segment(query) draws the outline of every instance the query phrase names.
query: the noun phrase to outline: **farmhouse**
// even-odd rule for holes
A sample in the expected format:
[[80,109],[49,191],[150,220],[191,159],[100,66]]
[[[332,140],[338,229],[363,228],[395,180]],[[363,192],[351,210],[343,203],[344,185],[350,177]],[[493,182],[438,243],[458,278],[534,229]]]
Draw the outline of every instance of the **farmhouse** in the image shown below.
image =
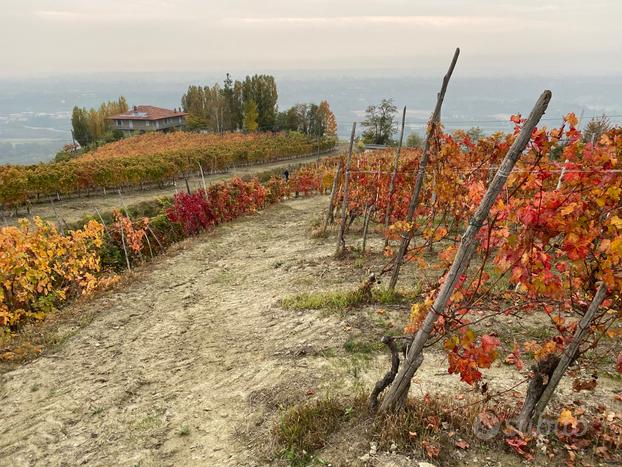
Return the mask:
[[112,129],[116,129],[126,133],[153,131],[169,131],[175,129],[179,129],[184,126],[187,113],[183,112],[179,109],[170,110],[153,106],[142,105],[136,106],[124,113],[113,115],[107,118],[109,124]]

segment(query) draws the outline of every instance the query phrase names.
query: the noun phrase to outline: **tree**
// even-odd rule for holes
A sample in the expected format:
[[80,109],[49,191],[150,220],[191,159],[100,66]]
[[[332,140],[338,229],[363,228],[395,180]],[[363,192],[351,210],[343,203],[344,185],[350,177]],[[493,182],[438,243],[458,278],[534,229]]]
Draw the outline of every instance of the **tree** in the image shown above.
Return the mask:
[[224,130],[228,131],[232,131],[235,129],[234,114],[234,110],[236,106],[234,93],[233,82],[229,73],[227,73],[223,85],[222,93],[223,99],[223,119],[222,126]]
[[80,145],[84,147],[91,143],[91,135],[89,129],[88,120],[88,116],[85,109],[82,109],[76,106],[74,106],[72,114],[72,127],[73,135],[75,139]]
[[250,132],[255,132],[258,127],[258,110],[257,105],[254,101],[250,100],[245,103],[244,110],[244,127],[245,131]]
[[484,136],[484,134],[483,130],[479,127],[471,127],[466,133],[471,139],[475,143]]
[[337,125],[336,121],[335,116],[331,110],[328,101],[322,100],[319,106],[319,110],[322,121],[323,129],[322,135],[325,135],[333,137],[337,136]]
[[215,131],[233,131],[244,128],[244,109],[249,101],[253,101],[257,109],[257,121],[259,129],[266,131],[274,130],[278,126],[277,121],[278,110],[277,105],[278,94],[275,79],[269,75],[261,75],[247,76],[243,81],[233,80],[228,72],[222,85],[202,86],[191,85],[181,99],[183,109],[190,114],[187,119],[187,126],[191,128],[203,128]]
[[117,101],[111,101],[102,103],[98,109],[92,108],[90,109],[74,107],[72,114],[72,127],[75,139],[79,142],[81,146],[86,146],[103,140],[110,137],[106,118],[112,115],[127,112],[128,106],[125,99],[122,95]]
[[260,130],[265,131],[273,130],[276,124],[277,116],[277,105],[278,95],[276,83],[274,77],[269,75],[255,75],[251,77],[247,76],[242,84],[242,98],[245,106],[248,101],[256,102],[258,116],[258,125]]
[[609,131],[612,127],[611,123],[607,116],[603,114],[601,117],[591,119],[586,126],[582,138],[584,142],[588,142],[593,144],[597,143],[601,136],[605,133]]
[[362,124],[366,129],[363,134],[363,141],[368,144],[377,144],[386,145],[391,144],[393,135],[396,131],[397,127],[395,116],[397,108],[394,104],[392,99],[383,99],[378,106],[372,105],[366,109],[366,118]]
[[420,149],[423,147],[423,139],[419,134],[415,132],[411,132],[408,137],[407,139],[406,146],[408,147]]

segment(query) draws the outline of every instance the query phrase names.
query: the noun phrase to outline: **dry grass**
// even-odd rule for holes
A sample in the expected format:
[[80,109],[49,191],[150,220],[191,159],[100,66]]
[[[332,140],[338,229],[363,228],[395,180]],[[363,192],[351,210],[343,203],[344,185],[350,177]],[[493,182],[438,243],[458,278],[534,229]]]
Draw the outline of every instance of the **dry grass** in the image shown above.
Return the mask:
[[275,426],[273,432],[276,453],[289,461],[290,464],[295,466],[308,464],[314,460],[314,453],[326,446],[329,438],[347,422],[353,419],[358,419],[365,414],[365,398],[362,396],[355,398],[349,405],[346,401],[334,398],[323,398],[301,404],[288,409],[281,417]]

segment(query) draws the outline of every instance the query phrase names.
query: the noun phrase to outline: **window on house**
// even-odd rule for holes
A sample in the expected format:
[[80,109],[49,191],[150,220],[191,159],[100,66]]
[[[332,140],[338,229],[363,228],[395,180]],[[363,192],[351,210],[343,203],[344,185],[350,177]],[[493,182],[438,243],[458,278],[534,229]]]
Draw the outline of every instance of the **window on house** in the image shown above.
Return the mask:
[[120,120],[116,120],[116,124],[117,126],[121,126],[122,125],[122,121]]
[[149,121],[145,121],[147,122],[145,123],[148,128],[150,126],[150,122]]

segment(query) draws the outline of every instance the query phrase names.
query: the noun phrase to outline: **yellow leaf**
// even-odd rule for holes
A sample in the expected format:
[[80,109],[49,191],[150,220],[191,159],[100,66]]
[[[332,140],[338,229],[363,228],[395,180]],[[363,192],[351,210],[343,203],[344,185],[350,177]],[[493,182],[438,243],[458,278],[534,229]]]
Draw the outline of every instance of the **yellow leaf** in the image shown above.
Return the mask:
[[622,219],[621,219],[617,216],[613,216],[610,221],[610,223],[616,227],[618,229],[622,229]]
[[570,425],[573,427],[571,428],[576,428],[578,423],[577,419],[574,417],[571,411],[567,409],[563,409],[561,412],[558,420],[559,424],[563,426]]
[[573,212],[576,206],[575,203],[571,203],[560,210],[560,213],[565,216]]

